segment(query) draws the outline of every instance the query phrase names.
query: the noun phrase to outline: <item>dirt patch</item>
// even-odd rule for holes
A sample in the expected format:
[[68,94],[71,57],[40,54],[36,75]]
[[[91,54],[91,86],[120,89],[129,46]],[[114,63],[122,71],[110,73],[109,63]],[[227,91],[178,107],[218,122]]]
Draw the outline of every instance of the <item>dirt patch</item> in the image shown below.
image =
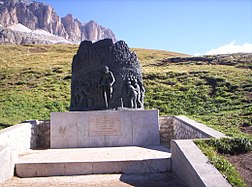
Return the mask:
[[252,134],[252,126],[241,126],[239,127],[241,131],[248,134]]
[[249,152],[249,153],[237,155],[231,156],[227,156],[228,161],[232,163],[235,167],[238,172],[239,172],[241,176],[244,180],[248,186],[252,187],[252,152]]
[[34,47],[35,46],[31,46],[33,47],[28,50],[30,53],[44,53],[48,52],[46,48],[38,46]]

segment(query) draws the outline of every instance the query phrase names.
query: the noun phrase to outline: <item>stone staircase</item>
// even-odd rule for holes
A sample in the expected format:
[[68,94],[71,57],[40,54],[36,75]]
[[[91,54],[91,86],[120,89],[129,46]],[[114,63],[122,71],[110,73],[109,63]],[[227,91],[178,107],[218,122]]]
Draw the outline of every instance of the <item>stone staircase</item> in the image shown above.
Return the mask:
[[158,173],[171,171],[171,154],[167,148],[160,146],[150,146],[146,147],[132,146],[126,146],[122,147],[112,147],[90,148],[78,148],[56,149],[34,150],[28,150],[20,155],[15,167],[16,169],[16,175],[20,177],[64,176],[88,174],[105,174],[120,173],[129,174],[134,173],[138,174],[145,173]]

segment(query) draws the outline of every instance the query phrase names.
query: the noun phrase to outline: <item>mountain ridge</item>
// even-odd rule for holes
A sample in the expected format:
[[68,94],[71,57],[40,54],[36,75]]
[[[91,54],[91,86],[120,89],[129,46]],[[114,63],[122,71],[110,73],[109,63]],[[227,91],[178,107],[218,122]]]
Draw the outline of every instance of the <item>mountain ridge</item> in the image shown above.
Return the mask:
[[71,44],[73,43],[69,41],[62,37],[56,36],[44,30],[38,29],[34,30],[30,30],[26,27],[21,24],[18,24],[11,26],[11,28],[7,28],[0,25],[0,44],[19,44],[23,45],[38,44],[58,44],[60,43]]
[[70,13],[63,17],[58,16],[55,10],[51,6],[46,4],[42,2],[37,2],[25,0],[0,0],[0,25],[6,28],[20,23],[21,24],[32,30],[41,29],[46,31],[57,36],[62,37],[74,43],[79,43],[80,41],[87,40],[94,42],[103,39],[107,38],[111,38],[115,42],[116,40],[115,35],[111,29],[105,27],[100,25],[92,20],[86,23],[82,23]]

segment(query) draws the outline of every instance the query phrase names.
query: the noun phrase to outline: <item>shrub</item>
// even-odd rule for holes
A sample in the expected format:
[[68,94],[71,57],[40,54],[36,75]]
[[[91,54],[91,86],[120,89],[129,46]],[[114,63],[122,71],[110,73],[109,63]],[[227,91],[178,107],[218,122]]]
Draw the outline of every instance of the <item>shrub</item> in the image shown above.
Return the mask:
[[208,144],[209,145],[214,147],[217,149],[218,153],[225,154],[235,155],[248,152],[252,150],[252,140],[247,138],[224,138],[220,139],[212,139],[207,142]]

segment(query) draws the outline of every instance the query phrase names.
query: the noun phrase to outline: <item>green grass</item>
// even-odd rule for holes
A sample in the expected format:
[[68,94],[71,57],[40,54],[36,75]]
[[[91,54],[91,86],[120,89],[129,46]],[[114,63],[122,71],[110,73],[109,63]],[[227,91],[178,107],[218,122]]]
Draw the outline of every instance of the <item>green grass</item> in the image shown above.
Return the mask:
[[249,152],[250,151],[252,151],[252,139],[244,138],[223,138],[219,139],[211,139],[206,141],[206,143],[210,146],[214,147],[218,153],[223,154],[236,155]]
[[158,62],[163,59],[165,58],[178,57],[185,57],[190,55],[188,55],[174,52],[170,52],[162,50],[154,50],[148,49],[132,48],[131,50],[135,52],[140,60],[143,67],[148,66],[151,64]]
[[[225,157],[217,152],[217,147],[213,146],[208,142],[215,141],[215,140],[206,141],[204,140],[198,140],[194,142],[197,144],[197,145],[208,158],[211,164],[213,164],[222,174],[228,181],[232,186],[241,187],[245,187],[247,186],[245,182],[243,180],[240,175],[235,169],[233,165],[228,161],[225,158]],[[223,140],[216,140],[219,142],[223,142]],[[246,150],[249,151],[249,150],[250,149]]]
[[240,132],[238,126],[245,123],[251,125],[252,123],[251,117],[252,113],[251,97],[249,95],[252,85],[251,69],[238,68],[231,66],[215,65],[217,66],[203,65],[178,65],[180,64],[163,67],[151,67],[144,69],[143,73],[144,73],[145,86],[147,87],[146,100],[145,100],[147,108],[156,108],[160,110],[161,115],[186,115],[198,120],[226,134],[231,136],[239,134],[246,135]]
[[37,45],[27,46],[3,45],[0,48],[0,57],[1,55],[0,63],[1,67],[0,74],[1,83],[0,102],[0,113],[1,119],[0,123],[5,124],[15,124],[28,119],[49,119],[50,112],[55,111],[65,111],[69,109],[70,93],[71,65],[71,60],[77,49],[78,45]]

